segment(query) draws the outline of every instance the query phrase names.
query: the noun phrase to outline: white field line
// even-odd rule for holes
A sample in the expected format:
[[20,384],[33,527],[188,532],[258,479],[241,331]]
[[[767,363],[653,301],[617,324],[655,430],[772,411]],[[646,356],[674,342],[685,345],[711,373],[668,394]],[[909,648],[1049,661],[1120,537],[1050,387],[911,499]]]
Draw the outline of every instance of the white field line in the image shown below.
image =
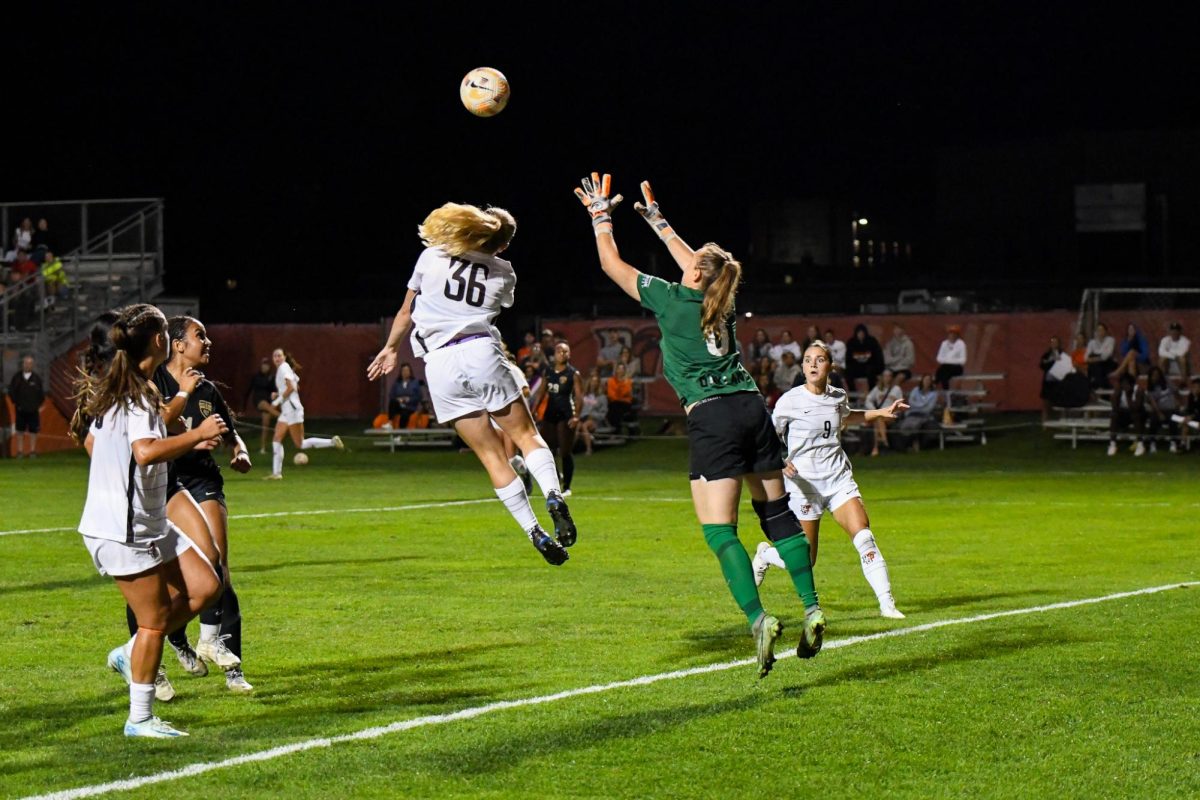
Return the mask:
[[[317,738],[233,757],[221,761],[197,763],[178,769],[145,776],[28,797],[23,800],[71,800],[138,788],[250,763],[266,761],[295,753],[351,742],[370,740],[413,729],[471,719],[499,711],[546,704],[566,699],[733,669],[755,664],[755,659],[742,659],[573,689],[550,694],[471,707],[454,712],[413,718],[337,736]],[[1077,607],[1182,588],[1200,586],[1200,581],[1187,581],[1076,600],[990,613],[964,618],[947,619],[905,628],[829,641],[823,647],[828,650],[889,638],[894,638],[950,626],[970,624],[1002,618]],[[780,660],[792,657],[795,653],[789,652],[777,656]]]
[[[382,513],[494,503],[495,497],[477,499],[434,502],[394,506],[302,510],[229,515],[229,520],[239,520],[363,513]],[[1126,500],[1106,501],[1098,499],[1086,501],[1036,501],[1036,507],[1075,507],[1096,508],[1118,505],[1122,508],[1200,508],[1200,502],[1176,503],[1160,501],[1131,502]],[[903,504],[952,503],[956,506],[1034,506],[1034,501],[1002,500],[976,500],[960,497],[938,498],[874,498],[870,504]],[[571,502],[623,502],[692,503],[691,498],[684,496],[672,497],[575,496]],[[75,532],[74,526],[0,530],[0,537],[29,534]]]

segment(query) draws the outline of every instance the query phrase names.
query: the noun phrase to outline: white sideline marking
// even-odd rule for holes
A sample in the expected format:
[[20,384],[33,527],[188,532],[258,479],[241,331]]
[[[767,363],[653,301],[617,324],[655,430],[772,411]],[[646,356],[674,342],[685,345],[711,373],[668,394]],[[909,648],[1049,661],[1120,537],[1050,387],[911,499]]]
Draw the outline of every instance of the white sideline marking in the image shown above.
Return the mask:
[[[70,800],[137,788],[245,764],[270,760],[294,753],[351,742],[368,740],[421,727],[470,719],[498,711],[550,703],[565,699],[732,669],[757,663],[752,659],[742,659],[562,691],[558,693],[492,703],[460,710],[456,712],[419,717],[332,737],[317,738],[213,762],[195,763],[179,769],[141,777],[26,797],[22,800]],[[955,625],[960,625],[1100,603],[1112,600],[1157,593],[1174,589],[1200,586],[1200,581],[1187,581],[1094,597],[984,614],[971,617],[941,620],[920,625],[830,641],[823,648],[829,650],[887,638],[893,638]],[[794,656],[792,651],[778,656],[779,661]]]

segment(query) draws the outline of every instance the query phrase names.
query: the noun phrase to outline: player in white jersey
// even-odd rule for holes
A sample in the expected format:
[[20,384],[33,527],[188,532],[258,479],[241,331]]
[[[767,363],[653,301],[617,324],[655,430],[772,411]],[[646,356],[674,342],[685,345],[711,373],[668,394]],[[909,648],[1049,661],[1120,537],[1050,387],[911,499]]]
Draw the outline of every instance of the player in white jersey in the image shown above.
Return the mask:
[[272,473],[264,478],[271,480],[282,479],[282,467],[284,459],[284,439],[289,433],[297,450],[331,448],[342,450],[344,446],[340,437],[304,437],[304,410],[298,390],[300,379],[298,374],[301,368],[292,355],[282,348],[276,348],[271,356],[276,367],[275,381],[276,385],[272,406],[278,410],[278,419],[274,430]]
[[[79,385],[80,409],[71,432],[79,439],[89,436],[92,444],[87,497],[79,528],[98,572],[113,577],[136,617],[138,629],[132,640],[109,653],[109,664],[129,680],[130,713],[124,729],[125,735],[166,738],[187,735],[152,715],[156,678],[166,633],[179,628],[215,599],[220,585],[218,574],[199,548],[167,518],[167,462],[200,448],[211,448],[228,429],[220,415],[213,414],[192,430],[178,436],[167,436],[161,416],[161,397],[150,378],[168,354],[167,323],[162,313],[152,306],[141,304],[122,308],[108,333],[116,351],[103,373],[82,378]],[[86,419],[93,420],[87,430],[81,430]]]
[[[817,340],[804,351],[802,368],[806,383],[790,390],[777,401],[773,414],[776,427],[787,451],[784,474],[787,479],[790,506],[802,525],[810,543],[811,562],[816,565],[820,521],[824,511],[829,510],[837,523],[849,536],[859,555],[864,576],[876,594],[882,616],[895,619],[905,618],[895,605],[886,563],[876,544],[858,486],[854,480],[851,464],[840,443],[840,433],[845,426],[882,419],[893,419],[908,406],[899,398],[884,408],[873,410],[851,410],[846,390],[828,385],[833,359],[828,344]],[[760,583],[770,566],[784,567],[783,561],[770,543],[762,542],[758,547],[753,563],[756,582]]]
[[[516,276],[511,263],[498,257],[508,246],[517,230],[515,220],[505,209],[448,203],[430,213],[418,230],[427,249],[420,255],[387,342],[368,367],[368,379],[374,380],[395,370],[400,345],[411,329],[413,352],[426,361],[426,379],[438,422],[450,423],[481,460],[500,499],[548,563],[558,566],[566,561],[577,534],[561,490],[552,452],[538,433],[523,397],[521,373],[505,356],[500,336],[492,322],[501,310],[513,306]],[[524,485],[507,458],[502,440],[492,428],[493,419],[523,452],[525,463],[545,495],[547,509],[554,521],[556,542],[539,526]]]

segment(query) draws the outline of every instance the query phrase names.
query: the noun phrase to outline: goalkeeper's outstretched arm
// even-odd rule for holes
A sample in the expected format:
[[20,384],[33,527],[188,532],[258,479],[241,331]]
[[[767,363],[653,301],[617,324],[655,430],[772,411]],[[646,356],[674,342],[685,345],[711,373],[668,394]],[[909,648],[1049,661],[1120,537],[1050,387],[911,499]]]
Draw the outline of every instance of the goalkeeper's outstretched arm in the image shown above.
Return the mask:
[[623,199],[619,194],[610,199],[611,178],[609,174],[600,175],[593,172],[590,178],[582,179],[582,189],[576,188],[574,192],[591,216],[601,266],[606,275],[633,299],[640,300],[637,282],[641,273],[621,258],[614,239],[611,212]]
[[634,208],[647,222],[663,242],[681,270],[686,271],[694,265],[695,252],[675,231],[665,219],[657,202],[649,181],[642,181],[641,188],[645,203],[635,202]]

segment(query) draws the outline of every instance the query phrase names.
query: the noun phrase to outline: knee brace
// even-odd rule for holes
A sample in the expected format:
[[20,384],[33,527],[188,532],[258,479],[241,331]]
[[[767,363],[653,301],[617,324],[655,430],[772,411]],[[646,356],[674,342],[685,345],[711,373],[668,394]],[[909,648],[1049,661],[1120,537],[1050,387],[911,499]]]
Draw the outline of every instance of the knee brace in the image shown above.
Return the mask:
[[790,508],[787,496],[785,495],[774,500],[766,501],[751,501],[759,516],[761,529],[769,540],[776,543],[797,535],[802,534],[803,530],[799,522]]

